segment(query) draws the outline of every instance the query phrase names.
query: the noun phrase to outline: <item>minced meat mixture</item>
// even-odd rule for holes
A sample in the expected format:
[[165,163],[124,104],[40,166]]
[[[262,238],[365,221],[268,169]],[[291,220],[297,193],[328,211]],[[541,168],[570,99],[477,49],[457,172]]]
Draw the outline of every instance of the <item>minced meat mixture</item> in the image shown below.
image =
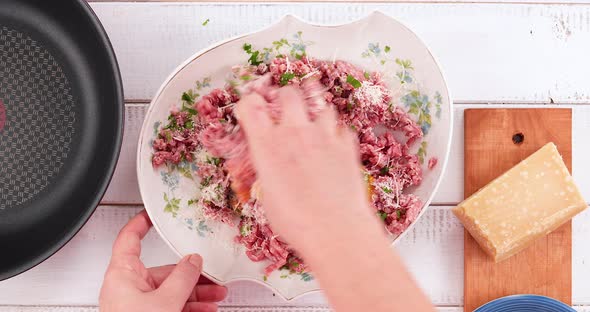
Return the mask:
[[215,89],[198,100],[182,97],[186,104],[170,113],[168,124],[161,128],[153,144],[154,151],[152,162],[154,167],[186,161],[196,163],[198,169],[195,174],[200,178],[200,196],[196,202],[206,217],[239,228],[235,241],[245,246],[247,256],[253,261],[270,261],[264,273],[269,274],[277,269],[286,269],[296,273],[306,272],[305,264],[290,247],[275,234],[264,216],[264,212],[258,199],[260,191],[256,181],[256,173],[250,161],[246,139],[234,113],[234,107],[243,93],[258,92],[270,103],[267,109],[272,119],[280,120],[280,106],[274,101],[277,88],[287,85],[299,86],[305,95],[308,113],[311,119],[327,106],[333,106],[339,114],[339,123],[353,129],[358,135],[361,158],[370,198],[376,213],[391,233],[400,234],[416,219],[424,203],[415,195],[407,192],[408,187],[419,185],[422,179],[422,171],[418,156],[409,150],[423,135],[422,130],[403,109],[396,105],[398,95],[389,90],[379,74],[366,72],[344,61],[324,61],[303,56],[300,60],[282,56],[257,65],[236,66],[232,72],[241,85],[232,84],[223,89]]

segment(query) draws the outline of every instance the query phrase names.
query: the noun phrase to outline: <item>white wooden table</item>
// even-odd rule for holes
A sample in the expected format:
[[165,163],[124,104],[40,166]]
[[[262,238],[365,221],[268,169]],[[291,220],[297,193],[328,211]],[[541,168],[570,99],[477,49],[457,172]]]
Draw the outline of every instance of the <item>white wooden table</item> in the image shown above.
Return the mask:
[[[586,199],[590,199],[590,47],[590,3],[572,2],[565,4],[557,0],[510,3],[499,1],[478,4],[471,1],[450,0],[395,3],[231,3],[219,4],[200,2],[92,2],[91,5],[107,30],[116,52],[122,73],[126,102],[125,130],[122,151],[117,170],[107,193],[93,217],[67,246],[41,265],[17,277],[0,283],[0,311],[96,311],[98,293],[116,232],[142,207],[135,172],[135,154],[138,135],[149,101],[160,84],[177,65],[195,52],[219,40],[264,27],[289,12],[314,22],[339,23],[358,18],[378,8],[410,26],[427,44],[440,61],[455,100],[455,124],[450,163],[442,185],[432,205],[411,232],[396,247],[423,288],[441,311],[461,311],[463,287],[463,229],[448,209],[462,199],[463,152],[463,110],[467,108],[490,107],[573,107],[573,174]],[[263,286],[247,282],[229,284],[230,295],[222,304],[222,311],[315,311],[328,311],[326,302],[321,294],[312,294],[287,304]],[[573,301],[578,311],[590,311],[590,211],[575,218],[573,225]],[[144,241],[143,258],[147,265],[158,265],[176,262],[177,258],[153,230]],[[200,24],[210,18],[207,26]]]

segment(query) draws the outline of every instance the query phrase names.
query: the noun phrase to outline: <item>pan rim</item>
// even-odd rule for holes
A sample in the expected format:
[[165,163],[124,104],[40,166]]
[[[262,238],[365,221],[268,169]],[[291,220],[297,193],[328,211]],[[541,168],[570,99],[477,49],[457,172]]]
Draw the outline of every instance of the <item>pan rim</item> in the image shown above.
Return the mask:
[[103,47],[114,74],[113,81],[115,100],[119,104],[119,108],[112,117],[113,124],[116,126],[114,139],[113,142],[114,152],[107,161],[108,165],[105,171],[106,175],[99,185],[96,190],[96,195],[87,206],[80,210],[81,214],[77,221],[67,230],[63,234],[61,238],[57,239],[42,252],[28,260],[9,268],[5,271],[0,271],[0,281],[7,280],[26,272],[34,268],[48,259],[55,254],[71,241],[84,226],[96,210],[100,203],[112,179],[117,165],[121,150],[123,138],[125,114],[125,105],[122,79],[119,65],[111,42],[108,37],[107,33],[96,14],[85,0],[71,0],[71,5],[78,8],[83,11],[84,17],[88,20],[88,24],[91,29],[95,30],[99,40],[99,44]]

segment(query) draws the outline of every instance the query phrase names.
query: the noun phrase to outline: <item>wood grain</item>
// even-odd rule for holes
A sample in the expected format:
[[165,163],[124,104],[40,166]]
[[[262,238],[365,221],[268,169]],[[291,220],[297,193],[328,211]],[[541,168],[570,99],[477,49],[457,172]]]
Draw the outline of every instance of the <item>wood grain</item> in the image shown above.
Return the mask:
[[[98,294],[104,273],[110,257],[112,245],[117,234],[124,224],[140,210],[142,206],[100,206],[80,232],[62,249],[55,255],[35,268],[9,280],[0,282],[0,305],[69,305],[90,306],[97,305]],[[461,304],[462,270],[462,226],[454,217],[449,207],[431,207],[408,234],[397,243],[396,248],[411,272],[434,303],[445,306]],[[312,293],[290,302],[286,302],[273,294],[273,291],[259,284],[246,281],[229,282],[229,294],[227,299],[222,302],[223,306],[292,306],[303,307],[328,305],[321,293]],[[152,228],[142,243],[142,259],[147,266],[155,266],[174,263],[179,259]],[[215,259],[205,259],[205,264]]]
[[[468,104],[456,106],[453,144],[447,172],[435,200],[436,204],[454,204],[462,199],[463,169],[463,109],[478,107],[531,107],[530,103],[584,104],[571,106],[574,110],[573,151],[574,176],[586,198],[590,199],[590,164],[590,147],[587,136],[590,131],[590,105],[590,86],[587,82],[590,62],[582,62],[590,52],[590,6],[587,1],[525,0],[521,1],[499,0],[485,3],[468,0],[421,1],[345,3],[283,3],[228,3],[199,2],[187,3],[142,3],[138,1],[89,1],[106,29],[114,46],[122,72],[127,100],[135,103],[148,101],[168,74],[187,57],[219,40],[265,27],[289,12],[316,23],[339,23],[355,19],[379,9],[403,22],[418,34],[437,56],[457,103]],[[146,105],[127,105],[125,139],[118,168],[105,201],[126,206],[101,206],[90,221],[70,243],[46,262],[16,278],[0,283],[0,312],[81,312],[96,311],[97,294],[114,236],[120,228],[140,207],[127,204],[140,203],[135,172],[135,151],[138,132],[146,109]],[[441,305],[438,311],[459,312],[463,303],[463,235],[461,226],[443,206],[430,208],[414,229],[397,246],[408,266],[435,304]],[[590,235],[590,210],[573,219],[573,300],[577,311],[590,312],[590,251],[587,240]],[[274,297],[271,291],[257,284],[238,282],[230,286],[230,296],[223,304],[222,312],[247,311],[281,311],[286,304]],[[149,266],[173,262],[177,258],[153,231],[144,243],[144,259]],[[322,311],[326,303],[321,296],[312,295],[290,304],[289,312]],[[200,25],[207,17],[212,20],[205,28]]]
[[[331,312],[332,310],[326,307],[268,307],[250,306],[246,307],[242,306],[236,307],[220,307],[218,312]],[[87,307],[65,306],[0,306],[0,312],[99,312],[98,307]],[[436,312],[458,312],[463,311],[463,307],[456,306],[454,307],[437,307]],[[574,306],[574,309],[578,312],[590,312],[590,306]]]
[[[256,1],[262,3],[271,2],[294,2],[305,3],[324,2],[361,3],[438,3],[475,3],[473,2],[488,4],[561,4],[584,4],[584,1],[574,1],[570,0],[566,1],[546,0],[519,0],[521,1],[509,0],[481,1],[467,0],[355,0],[357,1],[349,0],[260,0]],[[212,1],[210,0],[131,0],[131,2],[196,2],[207,3]],[[130,2],[130,0],[87,0],[87,2]],[[228,0],[224,1],[219,1],[219,3],[235,3],[252,2],[252,0]]]
[[[346,23],[363,17],[375,10],[380,10],[403,23],[418,35],[436,57],[444,71],[446,80],[456,103],[558,103],[563,104],[590,103],[590,86],[587,82],[590,62],[584,62],[590,54],[590,5],[574,4],[568,5],[450,3],[433,4],[427,3],[244,3],[138,3],[126,2],[112,3],[90,3],[103,24],[113,44],[121,68],[126,100],[144,100],[152,98],[164,80],[177,66],[197,52],[221,40],[265,28],[279,20],[286,14],[292,14],[312,23],[329,24]],[[348,43],[343,43],[345,48],[364,49]],[[391,48],[399,44],[392,37]],[[205,27],[201,24],[207,19],[211,20]]]
[[[471,109],[465,111],[464,120],[465,159],[464,178],[464,192],[467,197],[547,143],[554,142],[562,155],[566,165],[571,172],[572,158],[572,138],[571,125],[572,111],[568,109]],[[571,305],[572,296],[572,251],[571,222],[569,222],[545,237],[537,240],[527,249],[504,261],[496,263],[485,254],[466,230],[464,234],[464,310],[470,311],[489,301],[503,296],[515,294],[537,294],[549,296]],[[522,133],[525,141],[521,144],[513,143],[512,138],[515,133]]]
[[[329,312],[334,311],[326,307],[314,307],[310,306],[306,307],[280,307],[239,306],[235,307],[220,307],[218,311],[221,312]],[[98,307],[87,307],[65,306],[41,306],[37,307],[31,306],[0,306],[0,312],[99,312]],[[437,307],[436,312],[458,312],[463,311],[462,307],[455,306],[457,307]],[[578,312],[590,312],[590,306],[575,306],[574,309]]]
[[[590,201],[590,175],[584,173],[590,172],[590,162],[586,161],[590,156],[590,147],[586,133],[590,133],[590,105],[574,105],[570,106],[558,105],[490,105],[455,105],[454,114],[453,135],[449,162],[442,182],[432,204],[443,205],[455,205],[463,199],[463,113],[465,109],[481,107],[497,107],[518,108],[541,107],[571,107],[573,111],[573,163],[577,170],[574,173],[574,178],[579,186],[585,198]],[[125,115],[125,128],[122,148],[117,167],[110,185],[103,199],[102,204],[142,204],[139,192],[136,171],[136,152],[140,129],[147,110],[147,104],[131,104],[126,106]]]
[[[106,266],[109,260],[111,247],[117,233],[126,222],[141,209],[141,206],[101,206],[77,235],[59,252],[43,263],[29,271],[9,280],[0,282],[0,306],[34,305],[53,306],[93,306],[97,304],[98,293]],[[419,284],[435,304],[441,306],[463,306],[463,227],[453,215],[449,206],[435,206],[428,209],[415,226],[395,247]],[[590,252],[587,240],[590,235],[590,209],[573,219],[573,302],[578,305],[590,305],[590,288],[588,284],[590,277]],[[300,307],[319,306],[327,304],[320,294],[312,294],[288,303],[273,295],[272,291],[258,284],[247,282],[236,282],[229,285],[229,298],[223,302],[222,306],[261,306],[272,307],[285,306]],[[142,258],[148,267],[172,263],[179,260],[153,229],[142,242]]]
[[[0,306],[33,305],[96,306],[98,297],[98,292],[110,254],[110,250],[116,235],[123,225],[140,210],[142,206],[101,206],[77,235],[59,252],[35,268],[7,281],[0,282]],[[450,211],[450,206],[430,207],[416,225],[395,247],[419,284],[437,306],[463,306],[463,227]],[[590,235],[590,209],[575,218],[573,222],[573,302],[578,305],[590,305],[590,289],[587,284],[590,279],[590,252],[587,239]],[[248,282],[236,282],[229,285],[230,290],[228,299],[223,302],[223,306],[295,306],[302,307],[323,305],[327,304],[320,294],[312,294],[288,303],[273,295],[272,291],[260,285]],[[142,259],[148,267],[172,263],[179,260],[153,229],[142,242]]]

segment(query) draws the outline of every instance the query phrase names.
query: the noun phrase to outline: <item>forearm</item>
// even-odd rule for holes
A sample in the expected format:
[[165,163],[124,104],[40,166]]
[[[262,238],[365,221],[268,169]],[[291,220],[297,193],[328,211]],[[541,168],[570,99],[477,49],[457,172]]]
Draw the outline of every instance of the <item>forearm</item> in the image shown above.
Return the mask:
[[314,252],[309,252],[308,261],[314,273],[318,279],[330,302],[338,312],[353,311],[422,311],[434,311],[428,299],[419,288],[406,269],[401,260],[392,249],[384,234],[380,229],[378,223],[369,222],[366,224],[339,232],[335,230],[318,238]]

